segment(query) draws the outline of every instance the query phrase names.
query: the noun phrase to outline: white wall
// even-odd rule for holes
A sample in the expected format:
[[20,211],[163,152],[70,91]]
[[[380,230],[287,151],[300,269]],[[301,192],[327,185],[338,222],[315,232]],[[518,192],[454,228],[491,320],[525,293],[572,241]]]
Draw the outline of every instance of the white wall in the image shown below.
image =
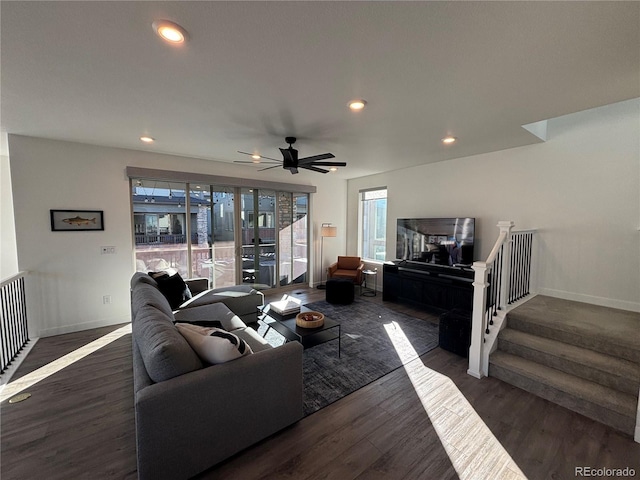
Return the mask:
[[[388,187],[387,259],[395,259],[396,219],[402,217],[436,217],[465,216],[476,217],[476,260],[486,259],[499,231],[495,226],[499,220],[513,220],[517,229],[537,228],[539,252],[538,291],[543,294],[640,312],[640,149],[639,144],[640,100],[636,99],[548,121],[548,142],[381,174],[349,181],[347,224],[357,225],[358,190],[382,185]],[[348,236],[347,251],[357,252],[356,234],[351,230]]]
[[[314,205],[314,234],[315,256],[318,260],[314,281],[314,285],[326,281],[326,270],[330,264],[337,260],[337,255],[346,255],[346,244],[349,233],[346,223],[346,207],[347,203],[346,186],[346,181],[342,184],[328,184],[327,188],[319,189],[313,199]],[[321,223],[330,223],[336,227],[336,237],[322,239],[320,233]],[[322,258],[320,258],[322,249]]]
[[0,279],[6,279],[18,272],[17,253],[17,248],[15,238],[15,230],[12,193],[11,189],[10,168],[7,134],[3,131],[0,135]]
[[[331,176],[305,172],[294,177],[278,169],[259,173],[252,167],[144,152],[19,136],[9,135],[9,141],[19,269],[32,271],[28,310],[29,320],[35,336],[46,336],[130,321],[129,280],[134,271],[129,184],[124,170],[129,166],[258,179],[317,186],[318,194],[312,194],[311,205],[312,230],[316,232],[320,223],[328,221],[343,226],[345,215],[346,181]],[[105,230],[84,232],[50,232],[49,209],[95,209],[104,211]],[[344,248],[345,239],[342,227],[342,237],[335,240],[332,254]],[[100,246],[116,246],[116,255],[100,255]],[[103,306],[102,295],[111,295],[113,304]],[[319,253],[319,238],[314,238],[314,250]],[[325,241],[325,257],[330,250]],[[317,267],[313,278],[320,274]]]

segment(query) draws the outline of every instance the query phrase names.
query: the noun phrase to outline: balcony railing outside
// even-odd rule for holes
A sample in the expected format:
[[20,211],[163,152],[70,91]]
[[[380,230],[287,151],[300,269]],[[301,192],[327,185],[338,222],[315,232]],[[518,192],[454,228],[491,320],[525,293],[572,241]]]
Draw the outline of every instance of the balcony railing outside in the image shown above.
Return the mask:
[[17,356],[27,343],[29,341],[27,319],[25,292],[25,273],[20,273],[3,281],[0,286],[0,374],[4,373],[7,368]]
[[[186,234],[135,234],[135,245],[156,244],[186,244]],[[198,239],[197,233],[192,236],[192,242],[197,243]]]

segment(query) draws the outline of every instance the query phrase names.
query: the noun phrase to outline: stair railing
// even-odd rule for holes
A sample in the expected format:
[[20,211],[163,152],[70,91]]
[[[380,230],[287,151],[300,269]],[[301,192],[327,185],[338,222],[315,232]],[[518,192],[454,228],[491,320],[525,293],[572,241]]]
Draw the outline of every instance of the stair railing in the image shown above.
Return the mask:
[[7,368],[29,341],[26,307],[25,286],[25,272],[21,272],[0,282],[0,375],[4,373]]
[[474,262],[472,267],[474,271],[474,289],[471,340],[468,374],[478,378],[488,375],[489,354],[495,349],[497,336],[504,322],[504,317],[513,304],[524,299],[531,293],[532,277],[533,241],[535,230],[513,232],[514,223],[510,221],[500,221],[497,226],[501,231],[486,261]]

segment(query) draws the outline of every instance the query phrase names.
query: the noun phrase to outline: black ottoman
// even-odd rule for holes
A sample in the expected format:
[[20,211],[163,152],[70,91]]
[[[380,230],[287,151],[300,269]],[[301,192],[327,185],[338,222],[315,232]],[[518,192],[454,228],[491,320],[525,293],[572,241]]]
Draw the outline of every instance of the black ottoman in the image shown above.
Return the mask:
[[340,278],[332,278],[327,280],[326,285],[326,301],[333,304],[349,304],[353,302],[354,298],[354,285],[351,280]]
[[454,309],[439,316],[439,347],[467,358],[471,341],[471,312],[458,309]]

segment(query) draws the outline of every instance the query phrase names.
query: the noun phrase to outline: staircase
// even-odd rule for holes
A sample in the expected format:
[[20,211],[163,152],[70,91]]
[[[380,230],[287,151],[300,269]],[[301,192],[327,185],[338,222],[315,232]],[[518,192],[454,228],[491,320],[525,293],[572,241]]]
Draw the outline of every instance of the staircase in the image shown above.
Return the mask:
[[640,313],[625,311],[543,296],[536,296],[507,314],[507,327],[498,334],[498,349],[489,356],[489,375],[633,436],[635,431],[640,377]]

